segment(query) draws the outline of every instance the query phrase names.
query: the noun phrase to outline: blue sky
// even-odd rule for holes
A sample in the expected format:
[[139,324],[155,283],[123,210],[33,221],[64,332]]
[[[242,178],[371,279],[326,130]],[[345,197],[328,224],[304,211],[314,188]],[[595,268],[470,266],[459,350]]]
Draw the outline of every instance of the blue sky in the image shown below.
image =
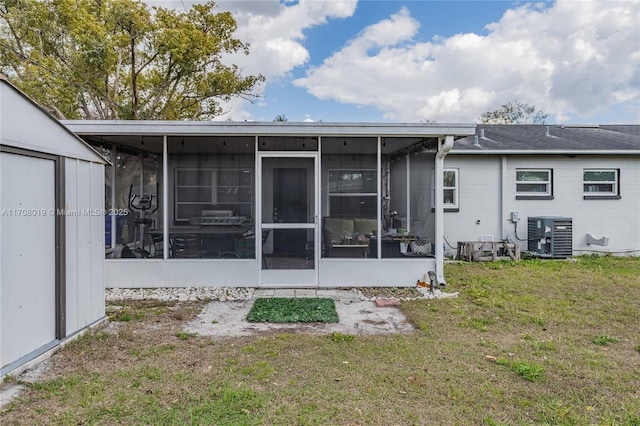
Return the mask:
[[[535,105],[549,113],[548,123],[640,123],[640,1],[560,1],[556,2],[464,1],[429,1],[319,0],[263,1],[220,1],[218,7],[233,12],[238,24],[237,37],[252,44],[249,57],[234,56],[227,59],[239,65],[245,73],[262,73],[268,80],[261,90],[262,96],[254,103],[236,100],[227,105],[230,112],[220,119],[271,121],[277,114],[284,114],[291,121],[473,122],[485,111],[513,100]],[[180,1],[181,7],[188,7],[190,2]]]

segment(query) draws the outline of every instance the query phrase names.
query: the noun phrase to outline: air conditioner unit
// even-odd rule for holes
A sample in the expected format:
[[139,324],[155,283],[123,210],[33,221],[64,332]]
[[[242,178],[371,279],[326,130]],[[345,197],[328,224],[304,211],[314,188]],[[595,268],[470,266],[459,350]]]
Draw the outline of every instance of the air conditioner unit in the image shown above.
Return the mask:
[[547,216],[541,216],[539,217],[528,217],[528,251],[539,256],[557,258],[566,258],[572,256],[572,218]]

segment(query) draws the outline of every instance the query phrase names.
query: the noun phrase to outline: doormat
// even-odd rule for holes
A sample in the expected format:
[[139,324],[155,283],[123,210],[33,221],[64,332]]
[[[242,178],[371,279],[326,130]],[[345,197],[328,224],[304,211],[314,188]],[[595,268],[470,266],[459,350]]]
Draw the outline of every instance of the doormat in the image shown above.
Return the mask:
[[335,323],[339,322],[334,300],[329,298],[261,298],[256,300],[247,316],[247,321],[252,322],[289,323],[312,323],[316,322],[327,323]]

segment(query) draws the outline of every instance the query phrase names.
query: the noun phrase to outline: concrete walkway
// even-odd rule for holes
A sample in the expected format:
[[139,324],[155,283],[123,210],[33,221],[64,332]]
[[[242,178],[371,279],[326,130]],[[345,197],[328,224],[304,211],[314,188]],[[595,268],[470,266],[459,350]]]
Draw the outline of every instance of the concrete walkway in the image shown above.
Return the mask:
[[[334,332],[361,335],[409,332],[414,329],[402,312],[396,307],[377,307],[374,302],[362,299],[356,291],[336,289],[256,289],[250,299],[241,301],[210,302],[196,319],[186,325],[185,331],[192,332],[207,336],[232,337],[256,335],[272,332],[297,332],[315,334],[328,334]],[[293,324],[249,323],[246,317],[256,298],[272,298],[272,297],[295,298],[330,298],[335,301],[339,322],[334,324],[316,323],[311,324],[297,323]]]

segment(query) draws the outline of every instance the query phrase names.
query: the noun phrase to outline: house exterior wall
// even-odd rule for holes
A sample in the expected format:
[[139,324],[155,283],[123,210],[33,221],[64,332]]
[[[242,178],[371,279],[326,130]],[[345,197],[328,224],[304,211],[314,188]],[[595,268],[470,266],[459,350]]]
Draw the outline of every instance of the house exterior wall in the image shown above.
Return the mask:
[[67,334],[71,335],[105,316],[104,291],[104,215],[102,211],[104,204],[104,165],[73,159],[65,159],[65,189],[67,214],[65,222],[65,236],[66,254],[65,259],[66,281],[65,287],[66,299],[66,324]]
[[[494,241],[506,238],[516,241],[514,225],[509,219],[510,212],[518,212],[520,217],[517,227],[518,238],[527,239],[527,218],[535,216],[560,216],[573,218],[573,254],[596,252],[640,255],[640,160],[637,156],[595,155],[579,155],[571,157],[563,155],[460,155],[450,154],[445,160],[445,168],[459,168],[460,212],[445,213],[445,236],[454,247],[456,241],[477,241],[490,235]],[[516,169],[538,168],[553,169],[553,199],[516,199]],[[620,199],[605,199],[585,200],[583,194],[583,169],[619,169]],[[608,246],[587,245],[585,236],[589,233],[597,237],[606,236],[610,238]],[[527,247],[526,241],[518,241],[524,251]],[[448,247],[449,255],[454,250]]]

